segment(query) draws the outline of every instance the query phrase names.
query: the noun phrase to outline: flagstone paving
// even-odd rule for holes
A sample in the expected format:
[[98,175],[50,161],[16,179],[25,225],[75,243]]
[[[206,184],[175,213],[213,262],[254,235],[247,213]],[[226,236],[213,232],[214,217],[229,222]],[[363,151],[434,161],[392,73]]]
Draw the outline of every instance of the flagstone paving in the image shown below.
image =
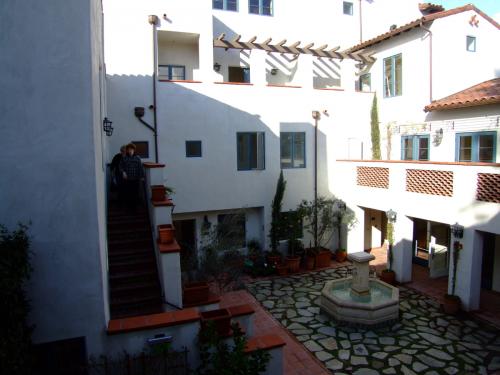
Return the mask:
[[351,327],[338,323],[320,311],[319,305],[321,291],[325,282],[331,279],[345,277],[350,273],[351,266],[347,266],[305,274],[254,282],[246,285],[249,292],[320,361],[335,374],[465,374],[487,374],[500,371],[500,332],[493,327],[471,319],[462,319],[442,313],[436,301],[405,287],[400,287],[400,319],[397,323],[381,328],[367,329]]

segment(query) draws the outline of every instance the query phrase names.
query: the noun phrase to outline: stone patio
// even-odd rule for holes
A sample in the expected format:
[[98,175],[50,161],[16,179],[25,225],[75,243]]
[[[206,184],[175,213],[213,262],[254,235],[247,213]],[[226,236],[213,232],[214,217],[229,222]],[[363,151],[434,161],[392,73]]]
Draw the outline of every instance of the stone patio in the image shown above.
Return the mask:
[[351,266],[345,266],[311,273],[248,283],[247,288],[263,306],[330,370],[336,374],[481,374],[500,372],[500,331],[493,327],[472,319],[463,319],[441,313],[438,302],[407,288],[400,287],[400,322],[383,328],[367,329],[354,328],[339,324],[322,314],[319,307],[319,299],[324,283],[328,280],[344,277],[350,272]]

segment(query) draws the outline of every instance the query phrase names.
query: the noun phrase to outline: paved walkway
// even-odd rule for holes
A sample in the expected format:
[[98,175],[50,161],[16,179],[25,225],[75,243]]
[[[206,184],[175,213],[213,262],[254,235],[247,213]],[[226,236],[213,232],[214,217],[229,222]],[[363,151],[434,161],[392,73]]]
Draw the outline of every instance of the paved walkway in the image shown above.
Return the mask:
[[269,334],[274,334],[278,335],[285,340],[286,344],[284,348],[284,375],[325,375],[330,374],[312,354],[302,345],[285,329],[280,324],[271,314],[264,310],[251,294],[245,291],[236,291],[227,293],[222,296],[221,307],[246,303],[251,305],[256,311],[254,318],[254,335]]

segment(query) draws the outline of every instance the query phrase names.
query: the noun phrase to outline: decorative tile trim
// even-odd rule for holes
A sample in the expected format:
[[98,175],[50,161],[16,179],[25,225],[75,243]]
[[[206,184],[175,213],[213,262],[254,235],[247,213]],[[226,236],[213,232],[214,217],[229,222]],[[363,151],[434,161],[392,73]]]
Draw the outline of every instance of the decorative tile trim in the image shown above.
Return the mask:
[[389,187],[389,168],[375,167],[357,167],[357,185],[377,188],[388,189]]
[[406,191],[424,194],[444,196],[453,196],[453,171],[429,170],[406,169]]
[[478,173],[477,184],[476,196],[476,200],[481,201],[496,203],[500,203],[500,174],[484,173]]

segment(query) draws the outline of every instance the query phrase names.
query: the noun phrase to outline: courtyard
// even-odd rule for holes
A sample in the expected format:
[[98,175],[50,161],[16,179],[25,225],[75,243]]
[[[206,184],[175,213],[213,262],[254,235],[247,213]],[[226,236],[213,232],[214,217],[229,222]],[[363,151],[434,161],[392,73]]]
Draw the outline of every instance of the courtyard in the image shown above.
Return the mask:
[[337,374],[461,374],[485,374],[500,371],[500,331],[494,327],[468,316],[451,316],[442,313],[438,302],[412,289],[400,285],[400,317],[399,322],[385,327],[373,329],[355,328],[338,323],[320,311],[319,300],[324,283],[329,280],[345,277],[350,274],[351,265],[303,274],[246,283],[246,288],[269,313],[328,369]]

